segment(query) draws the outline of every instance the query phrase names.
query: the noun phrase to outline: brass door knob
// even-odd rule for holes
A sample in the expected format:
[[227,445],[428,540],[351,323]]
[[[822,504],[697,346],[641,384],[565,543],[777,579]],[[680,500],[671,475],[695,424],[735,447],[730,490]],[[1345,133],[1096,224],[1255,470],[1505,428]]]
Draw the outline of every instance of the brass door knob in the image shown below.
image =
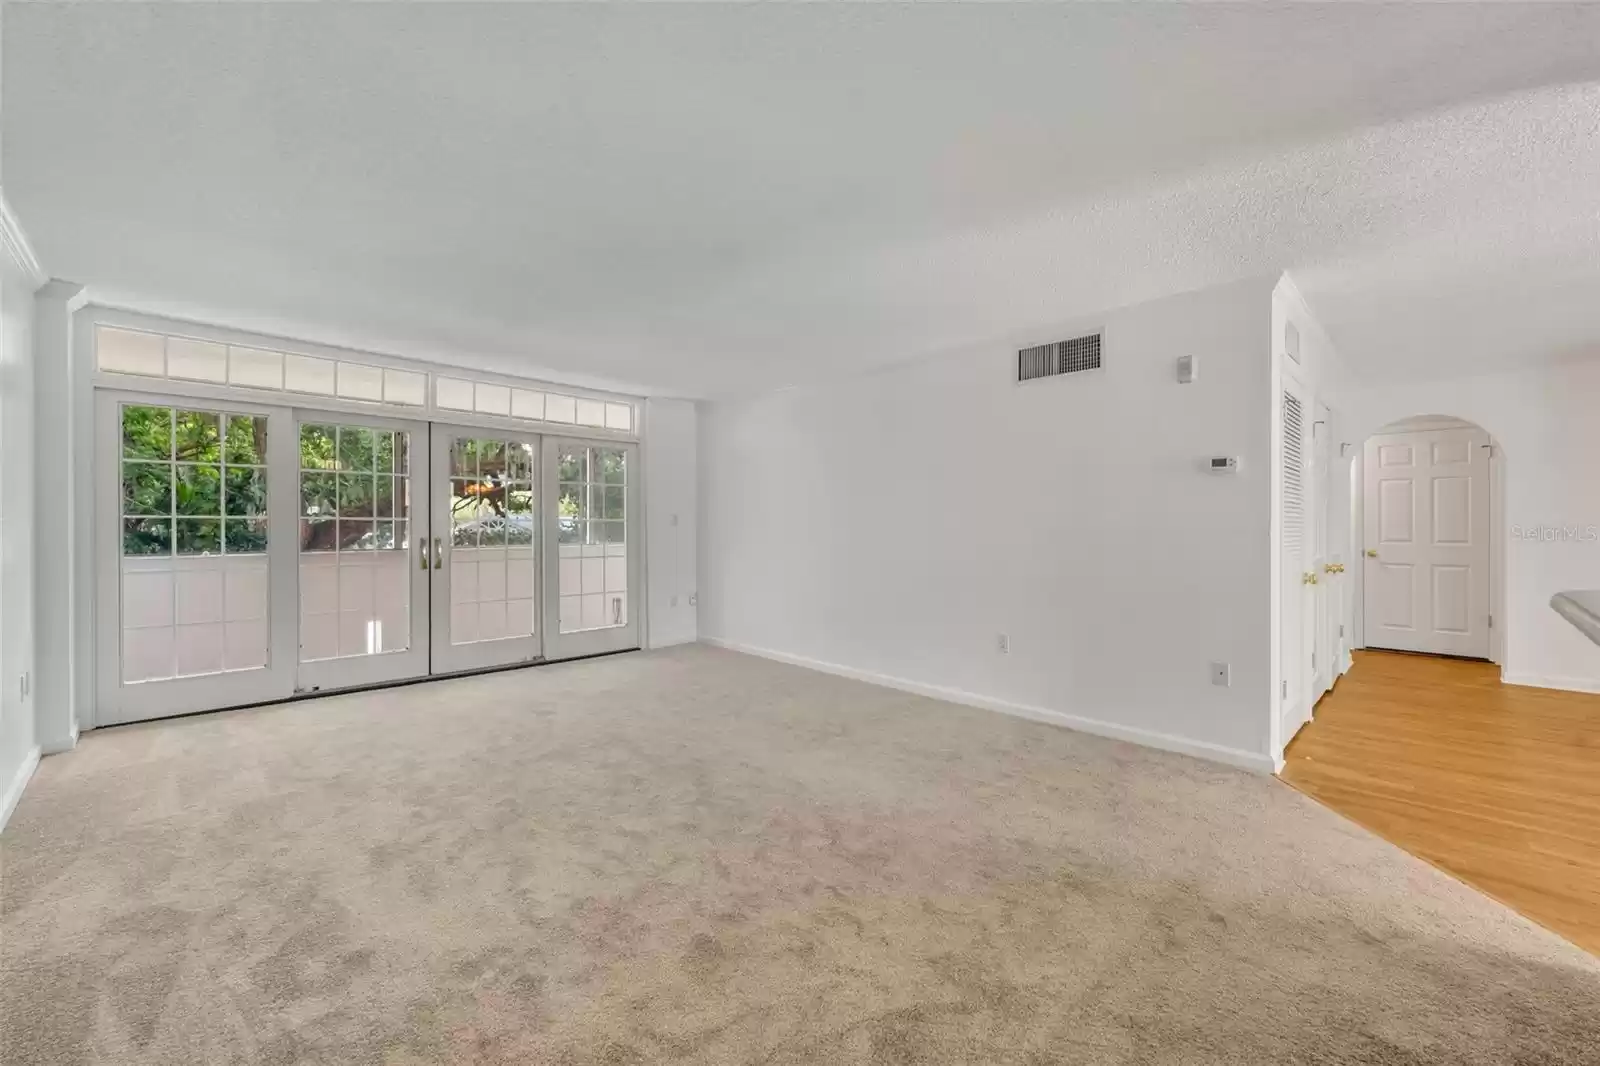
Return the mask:
[[1318,581],[1317,575],[1313,572],[1303,574],[1303,584],[1310,585],[1316,585]]
[[1339,573],[1343,572],[1343,564],[1329,563],[1324,565],[1324,572],[1331,574]]
[[1373,558],[1377,558],[1379,554],[1376,549],[1367,549],[1365,553],[1367,557]]

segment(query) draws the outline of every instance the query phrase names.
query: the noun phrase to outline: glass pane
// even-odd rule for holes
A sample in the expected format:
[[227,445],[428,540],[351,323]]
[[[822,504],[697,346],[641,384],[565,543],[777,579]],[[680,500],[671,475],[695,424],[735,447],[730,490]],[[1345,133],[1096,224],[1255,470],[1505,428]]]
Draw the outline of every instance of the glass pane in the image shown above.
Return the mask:
[[586,486],[563,484],[559,487],[558,506],[558,515],[562,517],[583,518],[588,516],[588,502]]
[[626,488],[619,486],[608,486],[603,489],[604,501],[603,517],[610,519],[625,519],[625,500]]
[[537,527],[537,521],[533,494],[530,488],[519,487],[508,490],[506,502],[507,514],[507,543],[513,545],[527,545],[534,543]]
[[626,543],[626,522],[608,521],[593,523],[596,528],[595,543]]
[[562,482],[582,482],[588,480],[587,449],[579,448],[563,448],[559,455],[559,471],[558,480]]
[[263,417],[253,417],[238,415],[229,415],[226,420],[224,450],[224,461],[231,465],[265,465],[267,461],[267,419]]
[[267,519],[258,517],[245,519],[229,518],[224,520],[224,543],[226,552],[232,554],[266,552],[268,544]]
[[212,412],[179,410],[175,414],[175,446],[174,457],[180,461],[203,463],[218,463],[221,458],[220,433],[220,416]]
[[302,473],[301,478],[301,514],[309,516],[331,516],[337,512],[337,474]]
[[172,409],[167,407],[133,406],[123,406],[122,411],[123,439],[123,453],[126,458],[171,459],[172,447]]
[[575,518],[558,518],[558,535],[560,544],[583,544],[587,523]]
[[508,442],[507,449],[506,474],[508,479],[524,482],[531,482],[533,476],[532,472],[533,458],[531,445],[519,442]]
[[479,479],[488,479],[492,476],[503,479],[505,475],[506,461],[506,450],[505,441],[486,439],[478,441]]
[[376,514],[379,519],[390,519],[394,518],[396,479],[391,476],[379,475],[376,479],[375,502]]
[[368,550],[374,546],[374,523],[372,519],[347,519],[341,517],[339,521],[338,542],[340,551]]
[[165,463],[124,462],[123,467],[123,513],[134,515],[170,515],[172,511],[172,467]]
[[597,450],[597,460],[601,470],[601,480],[609,484],[621,484],[626,482],[626,453],[618,450],[608,450]]
[[469,439],[458,438],[453,441],[451,451],[451,473],[453,477],[477,478],[477,442]]
[[300,434],[300,464],[303,469],[333,469],[335,465],[335,452],[336,432],[335,427],[327,425],[309,425],[301,425]]
[[175,522],[174,545],[176,555],[216,554],[221,552],[222,534],[220,518],[178,518]]
[[[176,514],[182,515],[219,517],[222,513],[221,484],[221,466],[196,466],[180,464],[175,467],[174,492]],[[179,539],[181,555],[182,534],[180,530]]]
[[340,469],[346,471],[370,472],[375,469],[375,445],[373,431],[364,427],[343,425],[338,427],[338,460]]
[[[373,538],[373,548],[386,550],[404,546],[403,534],[397,539],[396,527],[397,523],[390,521],[380,521],[376,523]],[[403,529],[404,523],[397,524]]]
[[395,434],[391,432],[374,430],[374,444],[376,468],[377,472],[381,474],[392,473],[394,469],[395,449]]
[[300,526],[300,550],[308,552],[321,551],[331,551],[335,549],[337,536],[337,522],[330,517],[302,519]]
[[341,518],[371,518],[375,513],[375,498],[376,480],[373,475],[342,473],[338,475],[338,512]]
[[151,519],[131,518],[124,521],[123,555],[162,555],[170,553],[172,540],[171,519]]
[[256,516],[265,514],[267,505],[266,470],[262,468],[243,467],[230,467],[225,470],[225,513],[232,516]]

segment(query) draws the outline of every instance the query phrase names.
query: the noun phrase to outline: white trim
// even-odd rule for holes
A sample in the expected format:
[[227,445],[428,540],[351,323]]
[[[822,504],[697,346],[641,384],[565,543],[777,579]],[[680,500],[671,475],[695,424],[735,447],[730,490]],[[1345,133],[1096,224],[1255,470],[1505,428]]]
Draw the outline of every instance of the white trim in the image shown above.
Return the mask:
[[1160,750],[1186,755],[1262,774],[1274,774],[1283,767],[1282,761],[1267,755],[1089,718],[1040,707],[1012,702],[948,687],[934,685],[731,641],[721,638],[701,635],[700,642],[735,652],[756,656],[829,674],[944,701],[983,709]]
[[0,190],[0,241],[14,262],[32,283],[33,288],[37,289],[47,283],[49,278],[39,261],[24,230],[21,226],[2,190]]
[[1584,693],[1600,694],[1600,679],[1565,677],[1502,672],[1502,684]]
[[3,797],[0,801],[0,829],[4,828],[32,777],[40,761],[41,751],[38,746],[33,746],[28,752],[11,781],[7,783]]

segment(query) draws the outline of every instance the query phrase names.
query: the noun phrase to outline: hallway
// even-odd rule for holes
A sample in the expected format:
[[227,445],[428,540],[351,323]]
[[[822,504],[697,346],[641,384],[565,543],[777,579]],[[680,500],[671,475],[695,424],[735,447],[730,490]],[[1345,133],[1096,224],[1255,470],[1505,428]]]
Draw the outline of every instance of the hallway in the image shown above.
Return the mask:
[[1357,651],[1353,668],[1319,704],[1314,718],[1288,747],[1282,780],[1338,812],[1484,892],[1593,953],[1600,954],[1600,697],[1501,684],[1497,665],[1381,651]]

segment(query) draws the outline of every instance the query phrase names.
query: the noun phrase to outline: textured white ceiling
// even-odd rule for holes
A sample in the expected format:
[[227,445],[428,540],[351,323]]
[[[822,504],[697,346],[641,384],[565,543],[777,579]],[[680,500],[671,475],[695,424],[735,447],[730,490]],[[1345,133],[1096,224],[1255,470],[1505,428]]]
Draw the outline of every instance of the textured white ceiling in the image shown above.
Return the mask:
[[1416,372],[1570,355],[1600,338],[1599,261],[1600,5],[599,6],[595,5],[5,5],[2,181],[47,267],[111,302],[360,346],[695,396],[772,387],[1003,336],[1139,299],[1287,267],[1357,366]]

